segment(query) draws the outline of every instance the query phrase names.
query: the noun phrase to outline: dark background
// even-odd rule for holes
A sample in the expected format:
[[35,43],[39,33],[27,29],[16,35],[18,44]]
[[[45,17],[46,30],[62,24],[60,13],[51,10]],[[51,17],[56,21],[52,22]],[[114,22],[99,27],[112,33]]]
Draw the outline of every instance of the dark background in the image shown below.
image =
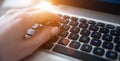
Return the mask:
[[[55,4],[66,4],[78,7],[89,9],[100,11],[114,14],[120,15],[120,4],[117,4],[103,1],[97,0],[48,0],[51,1]],[[119,0],[119,2],[120,2],[120,1]]]

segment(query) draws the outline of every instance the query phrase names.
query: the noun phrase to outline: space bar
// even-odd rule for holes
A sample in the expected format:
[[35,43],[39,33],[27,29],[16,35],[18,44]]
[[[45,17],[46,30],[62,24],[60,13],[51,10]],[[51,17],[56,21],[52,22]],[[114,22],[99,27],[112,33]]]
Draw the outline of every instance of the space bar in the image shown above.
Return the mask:
[[76,58],[81,59],[79,60],[92,61],[110,61],[99,57],[98,57],[85,53],[71,49],[69,49],[69,48],[58,45],[56,45],[53,50],[53,51],[66,55]]

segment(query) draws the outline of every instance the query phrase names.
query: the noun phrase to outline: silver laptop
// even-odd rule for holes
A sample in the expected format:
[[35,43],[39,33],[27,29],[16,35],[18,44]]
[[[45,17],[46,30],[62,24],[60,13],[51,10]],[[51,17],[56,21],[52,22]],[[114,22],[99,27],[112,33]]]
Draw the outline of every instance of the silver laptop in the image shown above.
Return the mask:
[[[61,25],[59,25],[59,26],[61,30],[59,34],[54,37],[49,41],[46,43],[33,54],[23,60],[26,61],[120,61],[120,0],[48,0],[53,4],[54,12],[52,9],[52,12],[60,16],[62,20]],[[35,24],[32,29],[36,29],[36,27],[40,26],[39,24]],[[31,36],[29,32],[28,33],[26,36],[29,37]]]

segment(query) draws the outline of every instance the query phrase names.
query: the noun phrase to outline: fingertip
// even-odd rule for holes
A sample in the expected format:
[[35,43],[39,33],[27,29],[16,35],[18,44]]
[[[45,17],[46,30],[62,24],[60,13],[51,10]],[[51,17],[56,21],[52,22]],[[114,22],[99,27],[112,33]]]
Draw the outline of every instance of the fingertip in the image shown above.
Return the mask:
[[57,27],[52,27],[50,31],[53,36],[57,34],[59,32],[59,28]]
[[42,27],[39,32],[38,32],[29,39],[28,38],[26,42],[27,44],[28,45],[38,45],[39,46],[43,44],[53,37],[54,36],[59,32],[59,28],[57,27],[45,26],[46,27]]
[[32,20],[36,20],[36,22],[43,24],[49,21],[52,23],[60,23],[61,22],[61,18],[56,14],[52,13],[48,11],[42,10],[34,10],[36,11],[32,11],[30,14],[30,18],[32,18]]

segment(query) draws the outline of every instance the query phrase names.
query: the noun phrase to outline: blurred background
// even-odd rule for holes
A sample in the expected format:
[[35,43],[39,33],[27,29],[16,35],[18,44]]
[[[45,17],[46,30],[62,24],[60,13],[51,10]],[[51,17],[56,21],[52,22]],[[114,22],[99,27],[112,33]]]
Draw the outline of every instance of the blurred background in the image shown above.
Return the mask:
[[39,0],[0,0],[0,17],[2,15],[8,10],[12,8],[24,8],[33,6],[38,3]]

